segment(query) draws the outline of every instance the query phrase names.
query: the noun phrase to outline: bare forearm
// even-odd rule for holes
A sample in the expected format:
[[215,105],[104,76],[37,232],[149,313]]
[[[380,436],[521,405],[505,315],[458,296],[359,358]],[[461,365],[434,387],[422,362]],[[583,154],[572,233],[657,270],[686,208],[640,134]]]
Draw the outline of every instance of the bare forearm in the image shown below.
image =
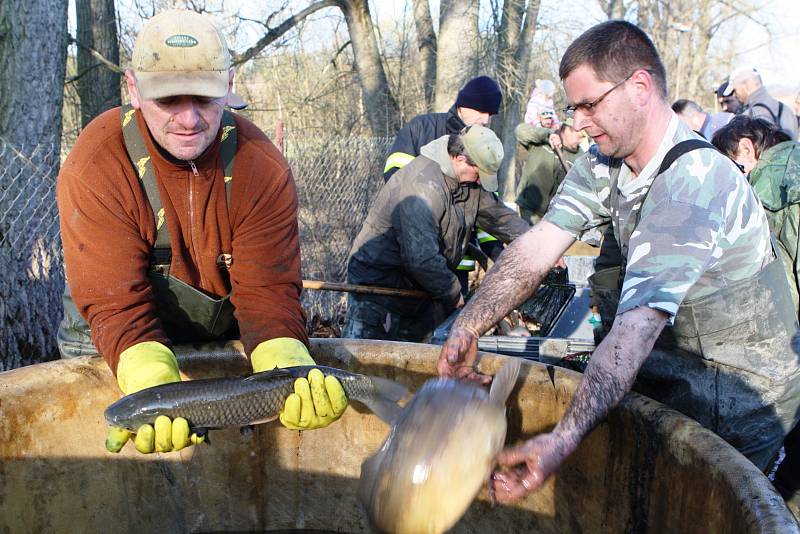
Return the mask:
[[641,366],[651,351],[654,344],[666,322],[666,315],[659,311],[646,308],[637,308],[617,317],[612,330],[595,351],[585,372],[584,376],[566,413],[555,429],[555,433],[560,436],[564,450],[568,454],[575,450],[584,437],[617,405],[631,388]]
[[573,240],[570,236],[549,223],[543,222],[517,239],[504,251],[499,260],[486,276],[476,294],[465,307],[454,324],[454,327],[466,327],[482,334],[529,297],[539,285],[549,270]]

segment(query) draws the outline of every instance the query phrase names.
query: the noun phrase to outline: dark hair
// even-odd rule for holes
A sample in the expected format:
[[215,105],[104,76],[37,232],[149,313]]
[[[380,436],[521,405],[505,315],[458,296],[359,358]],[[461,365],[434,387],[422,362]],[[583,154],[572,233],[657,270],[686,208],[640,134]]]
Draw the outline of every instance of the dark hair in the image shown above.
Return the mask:
[[469,130],[469,127],[465,127],[460,133],[450,134],[448,138],[447,149],[448,154],[452,157],[455,157],[461,155],[465,156],[469,165],[475,165],[475,164],[466,152],[466,150],[461,136]]
[[744,115],[737,115],[729,123],[718,130],[712,137],[712,144],[729,157],[733,158],[738,150],[739,141],[743,138],[749,138],[754,146],[757,160],[764,151],[779,143],[791,140],[790,136],[772,123],[762,118],[755,118]]
[[649,72],[662,98],[667,99],[666,72],[655,46],[645,32],[635,25],[621,20],[610,20],[594,26],[585,32],[570,44],[561,60],[559,68],[559,76],[562,81],[576,68],[586,65],[592,69],[599,80],[618,83],[630,76],[638,69],[643,69]]
[[682,114],[689,110],[701,113],[703,112],[702,108],[695,102],[691,100],[685,99],[679,99],[674,102],[671,107],[673,111],[677,114]]
[[562,122],[556,132],[559,135],[563,134],[564,130],[567,128],[573,129],[574,130],[573,126],[564,122]]

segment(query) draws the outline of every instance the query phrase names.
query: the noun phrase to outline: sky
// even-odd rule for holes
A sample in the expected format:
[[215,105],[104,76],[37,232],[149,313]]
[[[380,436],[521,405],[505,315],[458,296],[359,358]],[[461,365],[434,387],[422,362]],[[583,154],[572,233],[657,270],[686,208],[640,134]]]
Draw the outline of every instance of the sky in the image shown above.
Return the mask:
[[[769,87],[779,88],[788,94],[800,90],[800,70],[797,66],[800,49],[800,0],[748,0],[759,6],[752,14],[754,18],[766,23],[770,31],[750,19],[738,21],[736,30],[729,42],[718,40],[718,46],[729,45],[736,51],[732,69],[738,66],[753,66],[759,71],[765,84]],[[576,35],[604,18],[595,0],[574,0],[568,4],[562,0],[542,0],[539,19],[540,27],[546,32],[539,32],[539,39],[545,33]],[[370,0],[372,13],[378,24],[393,27],[404,12],[410,12],[411,0]],[[259,0],[215,0],[231,10],[241,7],[255,14],[267,4],[278,3]],[[131,17],[133,0],[117,0],[117,10],[121,17]],[[74,0],[70,0],[70,31],[74,33]],[[488,17],[489,1],[482,0],[482,16]],[[438,13],[439,0],[430,0],[432,13]],[[293,1],[294,12],[309,2]],[[138,21],[131,21],[134,27],[138,26]],[[330,9],[327,14],[321,16],[330,17]],[[570,9],[563,9],[566,4]],[[582,14],[576,18],[575,13]]]

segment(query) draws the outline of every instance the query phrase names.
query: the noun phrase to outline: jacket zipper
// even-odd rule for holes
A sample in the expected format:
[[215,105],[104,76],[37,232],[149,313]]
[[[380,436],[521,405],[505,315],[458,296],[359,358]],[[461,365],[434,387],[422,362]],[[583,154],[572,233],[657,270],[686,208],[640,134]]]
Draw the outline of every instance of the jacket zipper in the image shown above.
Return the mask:
[[[201,287],[205,287],[204,279],[195,244],[194,234],[195,234],[194,210],[193,193],[193,187],[194,181],[191,174],[189,177],[189,213],[190,235],[190,244],[191,250],[196,262],[200,279]],[[199,177],[199,172],[193,160],[189,160],[189,164],[191,168],[194,177]]]

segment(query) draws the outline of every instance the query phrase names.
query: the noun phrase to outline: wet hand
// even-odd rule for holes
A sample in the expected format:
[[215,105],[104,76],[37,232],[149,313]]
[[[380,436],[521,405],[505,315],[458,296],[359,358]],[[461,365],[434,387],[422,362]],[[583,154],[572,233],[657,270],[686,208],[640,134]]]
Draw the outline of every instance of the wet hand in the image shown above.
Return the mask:
[[478,334],[472,329],[461,327],[454,327],[441,351],[437,366],[437,370],[440,376],[470,380],[485,385],[491,383],[491,377],[478,372],[475,366],[477,355]]
[[326,377],[319,369],[312,369],[308,374],[308,378],[298,378],[294,384],[294,392],[288,396],[285,402],[284,409],[280,414],[280,421],[287,428],[295,430],[308,430],[322,428],[327,426],[341,417],[347,407],[348,401],[340,382],[335,377],[330,375]]
[[565,448],[558,436],[553,433],[538,435],[519,446],[505,449],[499,454],[497,460],[500,467],[492,476],[493,492],[498,502],[505,503],[516,501],[541,488],[545,482],[560,466],[567,455]]

